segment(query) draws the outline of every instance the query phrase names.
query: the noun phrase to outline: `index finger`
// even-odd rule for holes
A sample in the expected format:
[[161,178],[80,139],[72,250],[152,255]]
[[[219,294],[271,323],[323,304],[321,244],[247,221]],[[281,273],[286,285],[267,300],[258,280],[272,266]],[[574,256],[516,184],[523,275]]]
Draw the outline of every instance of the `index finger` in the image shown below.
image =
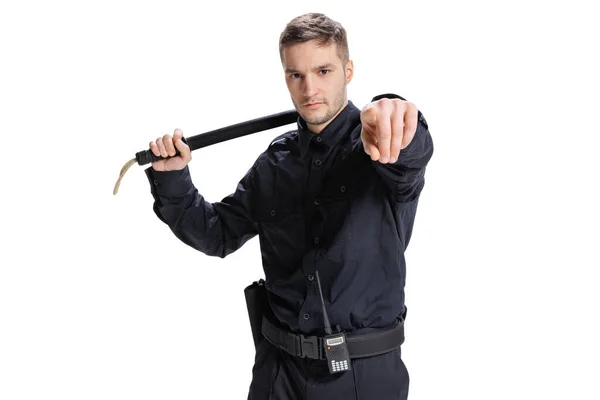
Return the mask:
[[405,115],[404,137],[402,149],[406,147],[411,142],[414,137],[416,133],[418,121],[418,110],[414,105]]
[[174,130],[173,140],[175,141],[182,138],[183,137],[183,133],[181,129],[178,128]]
[[377,110],[376,133],[377,131],[378,148],[380,155],[379,161],[383,163],[387,163],[389,159],[390,153],[390,146],[392,130],[391,128],[390,113],[389,107],[383,106],[386,104],[382,102],[382,104]]
[[188,145],[184,142],[182,141],[180,137],[177,137],[173,142],[175,146],[179,151],[181,158],[185,161],[189,162],[191,159],[191,150]]
[[401,150],[404,133],[404,128],[405,108],[397,105],[392,113],[391,117],[391,129],[392,131],[391,148],[390,160],[393,164],[397,159]]

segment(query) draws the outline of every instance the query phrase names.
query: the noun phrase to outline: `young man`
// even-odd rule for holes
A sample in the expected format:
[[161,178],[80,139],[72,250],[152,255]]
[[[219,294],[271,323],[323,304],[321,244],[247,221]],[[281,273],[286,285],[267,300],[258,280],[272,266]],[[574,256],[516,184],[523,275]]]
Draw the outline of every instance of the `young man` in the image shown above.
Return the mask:
[[[151,187],[156,215],[169,226],[180,240],[207,255],[224,257],[240,248],[247,241],[258,234],[269,304],[269,320],[263,328],[264,337],[257,349],[248,399],[407,399],[409,376],[401,357],[400,346],[403,340],[405,267],[404,252],[410,239],[426,167],[433,153],[433,143],[424,117],[413,104],[394,94],[378,95],[360,111],[347,97],[347,87],[353,76],[353,63],[349,58],[346,34],[341,25],[322,14],[310,13],[289,21],[280,37],[280,54],[286,82],[293,103],[299,114],[296,129],[276,137],[238,184],[236,191],[221,201],[210,203],[194,188],[188,165],[192,153],[181,140],[183,134],[180,129],[149,144],[155,155],[174,156],[176,147],[182,155],[153,163],[146,171]],[[320,292],[334,334],[343,332],[349,359],[326,355],[324,315]]]

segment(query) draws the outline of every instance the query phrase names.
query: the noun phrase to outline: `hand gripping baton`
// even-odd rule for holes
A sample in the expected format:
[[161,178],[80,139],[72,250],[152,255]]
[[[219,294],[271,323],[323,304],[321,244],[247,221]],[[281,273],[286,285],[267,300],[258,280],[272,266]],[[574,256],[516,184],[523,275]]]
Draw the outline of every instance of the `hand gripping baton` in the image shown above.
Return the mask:
[[[298,112],[294,109],[261,117],[210,131],[186,138],[181,138],[189,147],[191,151],[225,141],[236,138],[293,123],[297,120]],[[148,149],[136,153],[135,157],[126,163],[121,170],[120,175],[114,187],[113,194],[116,195],[122,178],[131,165],[136,162],[140,165],[144,165],[153,162],[169,158],[169,157],[155,156],[152,151]],[[176,148],[176,153],[173,157],[181,155]]]

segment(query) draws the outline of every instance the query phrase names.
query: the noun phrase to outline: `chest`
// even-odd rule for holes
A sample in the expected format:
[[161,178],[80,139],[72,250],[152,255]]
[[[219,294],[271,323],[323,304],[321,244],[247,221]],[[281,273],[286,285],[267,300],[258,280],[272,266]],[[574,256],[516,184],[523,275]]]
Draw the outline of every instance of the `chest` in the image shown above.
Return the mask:
[[343,210],[350,202],[357,201],[382,186],[380,180],[373,167],[370,159],[360,147],[349,143],[329,152],[311,151],[302,157],[298,155],[279,158],[262,170],[259,178],[260,186],[255,202],[259,222],[272,223],[286,219],[310,221],[317,213],[323,218]]

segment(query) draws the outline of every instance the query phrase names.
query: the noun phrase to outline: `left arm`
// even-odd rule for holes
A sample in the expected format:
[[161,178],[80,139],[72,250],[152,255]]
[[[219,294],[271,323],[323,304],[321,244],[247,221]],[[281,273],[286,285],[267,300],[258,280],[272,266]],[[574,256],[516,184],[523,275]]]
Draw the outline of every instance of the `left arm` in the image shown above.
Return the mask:
[[364,150],[371,158],[376,169],[394,194],[396,201],[401,202],[409,202],[418,197],[424,185],[424,176],[426,167],[433,154],[433,144],[426,120],[416,106],[396,94],[382,94],[374,97],[371,103],[367,104],[361,112],[361,120],[362,126],[361,137]]

